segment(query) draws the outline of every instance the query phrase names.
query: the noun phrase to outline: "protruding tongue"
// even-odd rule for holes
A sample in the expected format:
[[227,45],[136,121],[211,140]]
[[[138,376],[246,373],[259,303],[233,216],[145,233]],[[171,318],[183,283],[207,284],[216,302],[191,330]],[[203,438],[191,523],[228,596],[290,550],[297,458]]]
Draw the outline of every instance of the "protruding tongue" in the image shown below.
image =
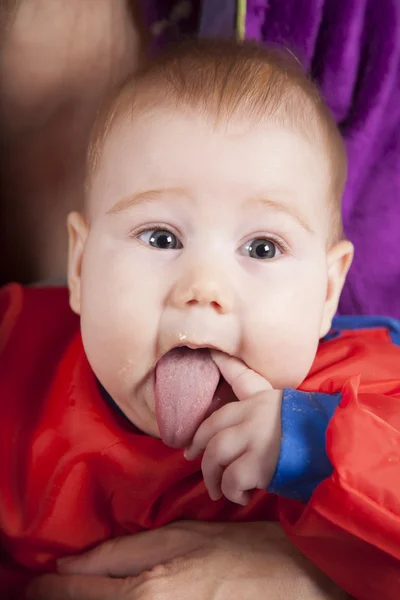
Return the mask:
[[209,412],[220,377],[220,372],[207,349],[191,350],[187,348],[177,348],[168,352],[158,363],[156,369],[155,399],[156,417],[161,437],[166,445],[177,448],[186,447],[191,441],[197,429]]

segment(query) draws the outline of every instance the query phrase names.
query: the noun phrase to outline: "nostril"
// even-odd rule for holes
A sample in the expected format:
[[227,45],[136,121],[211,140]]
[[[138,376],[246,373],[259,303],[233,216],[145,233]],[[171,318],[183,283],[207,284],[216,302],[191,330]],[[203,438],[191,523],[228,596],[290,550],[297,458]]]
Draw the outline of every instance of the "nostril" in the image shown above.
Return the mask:
[[198,305],[203,306],[207,306],[211,308],[217,312],[224,312],[222,304],[218,301],[218,297],[216,300],[209,299],[208,295],[193,294],[191,298],[185,300],[185,305],[190,307],[194,307]]
[[206,302],[202,302],[197,299],[194,298],[186,302],[186,305],[189,306],[203,305],[207,305],[213,309],[217,312],[222,312],[222,308],[219,302],[215,301]]
[[210,306],[214,309],[219,312],[221,311],[221,306],[218,302],[214,301],[213,300],[210,304]]

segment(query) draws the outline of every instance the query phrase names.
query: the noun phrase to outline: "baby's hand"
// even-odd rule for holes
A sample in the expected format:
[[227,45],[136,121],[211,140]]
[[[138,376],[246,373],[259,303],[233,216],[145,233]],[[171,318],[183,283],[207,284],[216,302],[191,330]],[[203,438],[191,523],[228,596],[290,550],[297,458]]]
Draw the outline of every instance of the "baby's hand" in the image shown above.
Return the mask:
[[203,452],[202,469],[205,484],[212,500],[218,500],[223,495],[233,502],[243,505],[248,504],[251,496],[250,491],[254,489],[266,489],[274,474],[279,456],[281,437],[281,413],[282,391],[272,389],[271,385],[261,376],[249,368],[239,360],[218,352],[213,352],[213,357],[223,377],[231,387],[238,401],[229,403],[216,411],[201,424],[185,454],[187,460],[193,460]]

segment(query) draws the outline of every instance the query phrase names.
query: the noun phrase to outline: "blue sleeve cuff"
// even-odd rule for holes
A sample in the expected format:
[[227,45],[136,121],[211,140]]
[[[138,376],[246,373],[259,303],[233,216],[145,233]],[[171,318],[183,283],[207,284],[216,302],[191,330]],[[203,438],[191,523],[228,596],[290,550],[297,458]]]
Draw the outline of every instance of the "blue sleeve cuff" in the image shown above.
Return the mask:
[[276,470],[268,488],[269,492],[288,498],[307,502],[318,485],[332,474],[333,469],[326,451],[326,432],[330,421],[341,400],[341,393],[335,394],[310,393],[286,388],[283,392],[281,417],[282,427],[282,436],[280,454]]

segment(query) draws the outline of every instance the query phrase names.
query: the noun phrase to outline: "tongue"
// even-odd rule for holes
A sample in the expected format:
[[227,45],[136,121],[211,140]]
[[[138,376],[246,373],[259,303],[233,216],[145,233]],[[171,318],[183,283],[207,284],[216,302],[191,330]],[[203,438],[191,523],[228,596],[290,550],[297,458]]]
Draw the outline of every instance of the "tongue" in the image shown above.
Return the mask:
[[208,350],[191,350],[187,348],[177,348],[169,352],[158,362],[156,370],[155,398],[156,416],[161,437],[166,445],[176,448],[182,448],[189,445],[197,429],[209,412],[219,380],[220,373]]

